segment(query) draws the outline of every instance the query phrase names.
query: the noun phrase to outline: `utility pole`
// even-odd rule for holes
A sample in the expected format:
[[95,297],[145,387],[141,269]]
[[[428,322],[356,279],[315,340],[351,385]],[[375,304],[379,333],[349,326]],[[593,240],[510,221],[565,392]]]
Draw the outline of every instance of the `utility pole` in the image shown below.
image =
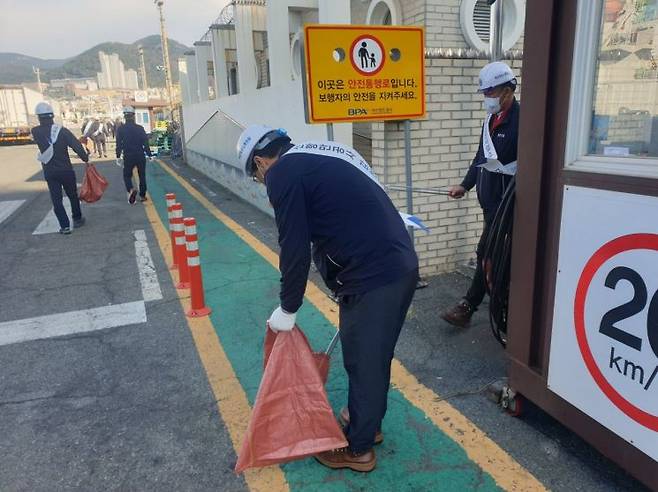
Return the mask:
[[33,66],[32,68],[34,73],[35,73],[37,78],[38,88],[39,92],[42,93],[42,87],[40,73],[40,68],[38,67]]
[[142,81],[143,86],[142,87],[143,90],[147,90],[148,88],[145,61],[144,55],[144,51],[142,46],[138,46],[138,51],[140,58],[140,69]]
[[165,76],[166,88],[169,100],[169,106],[171,111],[173,111],[174,102],[173,95],[173,89],[171,75],[171,69],[169,57],[167,36],[164,17],[163,8],[164,0],[154,0],[155,5],[157,6],[159,10],[161,33],[161,40],[163,56]]

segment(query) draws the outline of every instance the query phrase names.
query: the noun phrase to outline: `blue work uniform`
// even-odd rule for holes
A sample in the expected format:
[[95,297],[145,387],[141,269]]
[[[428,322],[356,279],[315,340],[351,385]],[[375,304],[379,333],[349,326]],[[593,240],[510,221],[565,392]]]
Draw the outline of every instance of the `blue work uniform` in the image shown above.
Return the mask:
[[134,168],[137,167],[139,178],[139,195],[145,198],[147,189],[145,172],[146,166],[146,160],[145,155],[152,156],[148,141],[148,137],[143,127],[131,121],[128,121],[117,128],[116,135],[116,157],[120,158],[123,152],[124,165],[123,174],[126,190],[129,192],[134,188],[132,178]]
[[[63,197],[62,189],[67,196],[71,204],[72,219],[78,222],[82,217],[80,202],[77,192],[76,176],[71,163],[68,151],[69,147],[86,163],[89,159],[88,155],[82,145],[67,128],[61,128],[57,139],[53,145],[53,156],[46,164],[42,163],[44,178],[47,183],[54,211],[61,229],[70,228],[70,221],[62,202]],[[40,152],[44,152],[50,145],[52,121],[41,124],[31,129],[32,136]]]
[[[478,166],[487,162],[483,148],[483,143],[481,134],[478,150],[461,185],[467,190],[476,187],[478,199],[483,212],[484,222],[484,228],[476,250],[477,262],[475,274],[468,292],[464,298],[474,309],[482,303],[486,292],[485,278],[482,263],[482,258],[488,235],[488,231],[512,177],[513,176],[492,172]],[[517,160],[520,106],[516,98],[504,118],[490,129],[491,138],[499,160],[503,165],[511,163]]]
[[367,175],[355,166],[340,158],[301,152],[286,153],[292,146],[288,146],[281,157],[265,174],[267,192],[274,211],[279,234],[281,285],[280,298],[281,306],[286,312],[296,313],[302,303],[312,256],[327,285],[338,294],[340,301],[340,332],[345,366],[349,379],[348,404],[351,420],[345,432],[353,452],[362,452],[370,449],[385,413],[393,351],[412,298],[418,276],[418,260],[408,233],[397,210],[383,189]]

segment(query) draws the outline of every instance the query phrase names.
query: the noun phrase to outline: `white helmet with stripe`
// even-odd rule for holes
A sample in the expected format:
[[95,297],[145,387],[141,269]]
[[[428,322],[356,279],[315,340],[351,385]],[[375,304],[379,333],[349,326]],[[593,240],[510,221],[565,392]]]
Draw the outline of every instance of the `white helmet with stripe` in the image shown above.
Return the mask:
[[251,125],[243,131],[238,140],[236,150],[239,163],[244,168],[247,175],[252,176],[255,174],[255,166],[253,161],[254,153],[259,150],[263,149],[268,145],[276,140],[283,138],[290,140],[285,130],[281,129],[274,129],[265,125]]

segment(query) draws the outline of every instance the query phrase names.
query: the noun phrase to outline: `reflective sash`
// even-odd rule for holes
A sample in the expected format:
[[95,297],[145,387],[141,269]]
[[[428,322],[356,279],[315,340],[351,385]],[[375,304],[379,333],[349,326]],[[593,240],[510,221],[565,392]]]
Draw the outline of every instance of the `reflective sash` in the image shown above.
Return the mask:
[[36,157],[38,161],[45,165],[53,158],[54,152],[54,144],[57,140],[61,128],[59,125],[53,124],[51,128],[49,142],[48,140],[49,145],[44,151],[43,153],[38,151]]
[[[384,187],[380,182],[370,166],[366,161],[355,149],[337,142],[310,141],[296,145],[286,152],[285,155],[292,154],[308,154],[338,158],[352,165],[374,182],[384,191],[386,191]],[[405,226],[423,230],[427,232],[429,230],[418,217],[398,211],[399,214]]]
[[507,164],[503,164],[498,160],[498,156],[492,140],[489,128],[490,121],[493,115],[489,114],[485,120],[482,132],[482,140],[484,155],[488,162],[476,166],[486,169],[487,171],[497,173],[509,175],[515,175],[517,171],[517,161],[514,161]]

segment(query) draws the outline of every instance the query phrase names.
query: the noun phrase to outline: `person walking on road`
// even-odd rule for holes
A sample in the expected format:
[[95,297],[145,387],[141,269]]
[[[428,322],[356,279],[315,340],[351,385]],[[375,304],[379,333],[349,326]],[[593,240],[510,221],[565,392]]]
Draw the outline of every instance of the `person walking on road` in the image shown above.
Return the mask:
[[345,367],[349,380],[348,407],[340,412],[349,447],[318,454],[315,459],[329,468],[345,468],[365,472],[375,469],[377,459],[372,445],[382,442],[381,424],[386,412],[392,360],[396,344],[415,290],[418,273],[418,260],[412,243],[400,215],[366,162],[354,149],[335,142],[310,142],[294,146],[285,131],[254,124],[241,133],[237,147],[238,159],[248,175],[266,185],[268,196],[274,210],[279,235],[281,284],[279,305],[266,323],[274,331],[290,331],[295,324],[297,312],[302,304],[312,257],[328,287],[337,293],[339,301],[340,335]]
[[137,168],[139,179],[139,194],[141,203],[147,201],[146,192],[147,192],[146,175],[146,159],[145,155],[152,159],[152,155],[148,141],[148,137],[143,127],[135,123],[135,111],[133,107],[128,106],[123,109],[125,123],[118,127],[116,134],[116,150],[117,164],[121,165],[121,156],[123,152],[123,175],[128,197],[128,202],[133,205],[136,201],[137,191],[134,187],[133,180],[133,168]]
[[107,130],[103,121],[97,118],[95,128],[91,135],[92,139],[99,158],[103,157],[107,157],[106,140],[106,134]]
[[71,233],[70,221],[62,202],[63,198],[62,188],[70,201],[74,228],[81,228],[86,221],[82,215],[80,203],[77,191],[76,176],[72,166],[68,152],[69,146],[88,165],[89,157],[81,144],[71,131],[54,123],[54,115],[53,108],[47,102],[39,102],[34,110],[39,120],[39,125],[30,130],[39,150],[37,159],[41,162],[45,179],[47,183],[54,211],[60,226],[60,233],[67,235]]
[[476,270],[470,287],[464,298],[453,307],[441,313],[441,318],[454,326],[465,327],[469,325],[472,316],[482,302],[486,293],[485,274],[482,262],[487,240],[489,229],[507,187],[516,171],[520,105],[515,97],[517,81],[511,68],[503,62],[494,62],[485,66],[480,72],[478,92],[484,94],[484,104],[487,112],[482,131],[478,150],[466,175],[461,184],[450,188],[449,196],[456,199],[462,198],[466,192],[476,186],[478,199],[483,212],[484,224],[483,232],[476,250],[477,261]]

